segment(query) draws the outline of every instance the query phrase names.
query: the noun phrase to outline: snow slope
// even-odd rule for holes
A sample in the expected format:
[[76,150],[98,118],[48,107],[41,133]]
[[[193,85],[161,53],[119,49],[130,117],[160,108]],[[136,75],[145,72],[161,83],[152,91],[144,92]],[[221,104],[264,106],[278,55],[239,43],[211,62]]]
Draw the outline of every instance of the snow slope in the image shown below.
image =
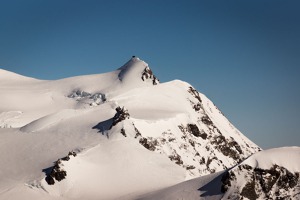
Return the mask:
[[300,199],[300,180],[299,176],[300,172],[300,147],[286,147],[282,148],[279,148],[267,150],[257,153],[229,171],[224,177],[222,181],[223,183],[223,191],[225,192],[224,199],[248,198],[249,199]]
[[0,167],[0,199],[70,199],[131,199],[137,196],[187,180],[227,169],[237,164],[261,149],[235,128],[208,98],[197,91],[188,83],[177,80],[165,83],[160,83],[147,64],[138,58],[134,57],[123,66],[112,72],[102,74],[74,77],[51,81],[31,79],[1,69],[0,73],[0,145],[1,159],[3,163]]
[[282,148],[271,149],[262,151],[251,156],[243,162],[228,171],[223,171],[209,175],[187,181],[150,193],[142,195],[137,199],[144,200],[153,200],[158,199],[162,200],[185,199],[300,199],[300,180],[299,176],[300,168],[300,147],[284,147]]

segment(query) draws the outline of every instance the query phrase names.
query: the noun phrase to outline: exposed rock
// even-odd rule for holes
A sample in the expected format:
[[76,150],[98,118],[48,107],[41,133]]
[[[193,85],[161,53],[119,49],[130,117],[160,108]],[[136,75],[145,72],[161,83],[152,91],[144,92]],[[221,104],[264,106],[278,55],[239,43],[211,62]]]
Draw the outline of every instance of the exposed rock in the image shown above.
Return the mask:
[[67,97],[72,98],[76,100],[76,101],[80,101],[80,102],[88,104],[92,106],[93,105],[98,105],[106,101],[106,97],[105,94],[100,93],[96,93],[92,94],[91,93],[79,90],[75,90]]
[[178,153],[174,150],[172,154],[172,155],[169,156],[169,157],[171,161],[176,161],[174,162],[178,165],[182,165],[183,163],[183,162],[180,155],[178,154],[176,154]]
[[[188,92],[194,96],[199,102],[199,103],[203,103],[202,102],[199,92],[194,88],[190,86],[188,90]],[[201,104],[200,105],[201,107]]]
[[114,115],[112,124],[110,128],[108,129],[110,129],[117,124],[122,121],[126,119],[129,119],[130,115],[129,116],[128,109],[127,111],[124,107],[120,108],[122,107],[117,107],[116,110],[116,114]]
[[221,181],[222,185],[221,188],[221,192],[225,193],[231,185],[231,181],[232,181],[236,180],[235,174],[232,172],[230,172],[226,171],[222,177]]
[[[222,192],[226,193],[227,191],[238,194],[241,198],[240,199],[244,197],[251,200],[258,199],[295,199],[290,194],[297,194],[296,188],[299,188],[300,188],[299,173],[297,172],[293,173],[289,171],[285,168],[277,165],[274,165],[269,169],[253,168],[246,164],[244,164],[237,167],[229,172],[225,173],[222,179]],[[246,184],[241,188],[237,185],[237,181],[236,176],[243,176],[239,178],[246,181]],[[298,190],[298,195],[300,191],[299,189]]]
[[255,200],[259,197],[256,192],[255,187],[255,183],[254,178],[252,179],[248,182],[246,184],[243,188],[241,192],[241,196],[248,198],[250,200]]
[[201,119],[201,121],[205,124],[209,126],[214,124],[213,123],[210,118],[206,115],[204,115]]
[[74,151],[70,151],[67,156],[63,157],[64,158],[58,159],[55,163],[54,161],[54,165],[51,170],[49,174],[46,174],[45,180],[49,185],[53,185],[55,184],[55,180],[60,182],[62,180],[67,176],[67,172],[62,168],[62,161],[69,161],[71,156],[76,157],[77,155],[78,154]]
[[187,165],[189,166],[186,166],[187,171],[188,170],[195,169],[195,166],[191,165]]
[[82,98],[89,97],[93,94],[83,91],[79,90],[75,90],[77,91],[73,91],[70,95],[67,96],[70,98],[80,99]]
[[201,134],[196,124],[187,124],[187,131],[192,134],[196,137],[200,137]]
[[157,140],[152,138],[153,137],[148,137],[150,138],[141,138],[139,141],[140,145],[141,144],[147,149],[151,151],[155,151],[157,144],[158,146],[158,142]]
[[[200,165],[206,164],[205,163],[205,158],[203,156],[200,161]],[[199,154],[198,152],[198,156],[201,156]]]
[[223,135],[217,135],[216,137],[215,135],[211,141],[211,142],[223,155],[228,156],[234,159],[238,162],[242,161],[241,160],[240,154],[242,154],[243,153],[240,147],[234,140],[230,139],[231,140],[226,139]]
[[[187,132],[195,136],[196,137],[200,137],[205,140],[206,138],[207,140],[207,134],[205,132],[201,132],[196,124],[187,124],[187,126],[185,127],[182,125],[180,125],[178,126],[182,133],[183,131],[183,134],[187,134],[185,133]],[[189,142],[191,143],[190,140]]]
[[133,124],[135,132],[136,132],[134,139],[135,137],[135,139],[142,136],[140,132],[135,126],[134,124]]
[[144,82],[146,79],[151,79],[153,84],[153,85],[157,85],[159,82],[159,81],[153,73],[151,69],[147,66],[144,70],[142,74],[142,77],[141,77]]
[[128,137],[127,136],[125,132],[125,129],[123,127],[120,132],[121,132],[121,133],[124,137]]

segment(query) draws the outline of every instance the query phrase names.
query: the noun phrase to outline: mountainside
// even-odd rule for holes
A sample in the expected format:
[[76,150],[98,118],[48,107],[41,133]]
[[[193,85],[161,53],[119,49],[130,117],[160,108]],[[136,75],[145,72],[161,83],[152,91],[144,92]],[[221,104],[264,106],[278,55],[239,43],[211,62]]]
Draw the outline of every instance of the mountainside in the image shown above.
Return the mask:
[[300,177],[299,179],[300,166],[299,162],[300,158],[300,147],[285,147],[261,151],[251,156],[243,162],[231,169],[208,175],[187,181],[144,195],[139,196],[138,199],[143,200],[151,200],[158,199],[162,200],[185,199],[204,199],[208,200],[223,199],[248,199],[252,200],[259,199],[300,199]]
[[0,166],[0,199],[19,199],[21,193],[23,198],[56,199],[131,199],[142,194],[173,185],[194,178],[226,170],[236,165],[261,149],[247,138],[235,128],[209,99],[187,83],[177,80],[161,84],[146,62],[134,57],[115,71],[103,74],[73,77],[54,81],[39,80],[25,77],[4,70],[0,70],[0,128],[0,145],[1,159],[4,164]]
[[300,199],[300,181],[299,177],[300,169],[300,147],[287,147],[285,148],[280,148],[262,151],[252,156],[225,174],[222,179],[222,192],[226,192],[223,198],[228,199],[238,199],[247,198],[251,200],[260,199]]

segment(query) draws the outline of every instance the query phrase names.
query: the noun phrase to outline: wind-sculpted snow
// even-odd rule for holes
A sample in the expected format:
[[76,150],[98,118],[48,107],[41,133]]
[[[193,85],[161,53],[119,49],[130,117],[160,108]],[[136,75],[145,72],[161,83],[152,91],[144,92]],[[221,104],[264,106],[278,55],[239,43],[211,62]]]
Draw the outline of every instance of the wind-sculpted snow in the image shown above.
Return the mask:
[[[143,194],[179,183],[183,181],[204,176],[206,181],[198,181],[208,184],[214,173],[220,173],[233,167],[261,149],[235,128],[212,102],[188,83],[176,80],[160,84],[149,65],[135,56],[124,65],[115,71],[103,74],[73,77],[54,81],[45,81],[28,78],[8,72],[0,72],[9,75],[10,79],[0,80],[0,91],[2,95],[0,99],[0,152],[2,152],[0,171],[0,199],[135,199]],[[81,150],[76,157],[72,154],[66,157],[66,153],[75,149]],[[216,192],[217,198],[224,193],[220,192]],[[293,181],[296,176],[293,171]],[[220,180],[217,185],[222,185]]]

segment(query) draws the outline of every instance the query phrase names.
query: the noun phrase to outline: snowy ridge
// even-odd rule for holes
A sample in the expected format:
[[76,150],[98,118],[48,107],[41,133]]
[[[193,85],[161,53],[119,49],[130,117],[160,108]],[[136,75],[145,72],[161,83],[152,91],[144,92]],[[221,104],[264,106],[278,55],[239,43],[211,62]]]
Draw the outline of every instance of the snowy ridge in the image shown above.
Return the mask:
[[291,162],[291,160],[300,160],[300,147],[286,147],[284,148],[277,148],[259,152],[251,156],[243,162],[229,170],[223,171],[209,175],[187,181],[147,194],[142,195],[137,199],[144,200],[153,200],[158,199],[162,200],[183,199],[199,199],[203,200],[218,199],[248,199],[252,200],[259,199],[300,199],[300,183],[299,172],[300,166],[299,162]]
[[[215,173],[219,174],[238,164],[261,149],[236,129],[207,97],[199,92],[188,83],[177,80],[165,83],[160,83],[148,65],[137,57],[133,57],[124,65],[116,71],[100,74],[74,77],[52,81],[43,81],[31,79],[22,84],[9,80],[2,80],[4,84],[0,86],[0,91],[3,96],[0,100],[0,135],[0,151],[4,153],[1,159],[6,164],[0,167],[0,199],[19,199],[18,191],[22,191],[22,198],[55,199],[133,199],[146,193],[173,185],[183,181],[207,175],[205,179],[207,183],[213,178]],[[77,152],[76,156],[68,155],[68,152]]]
[[222,187],[222,192],[225,192],[224,199],[234,199],[243,197],[251,200],[254,199],[300,199],[300,180],[299,176],[300,172],[300,165],[298,161],[300,160],[300,147],[286,147],[284,148],[279,148],[267,150],[254,154],[249,158],[225,174],[222,179],[223,186]]
[[0,69],[0,82],[3,83],[5,82],[3,81],[8,81],[12,82],[19,81],[32,81],[37,80],[32,78],[31,78],[20,75],[13,72],[8,71],[3,69]]

